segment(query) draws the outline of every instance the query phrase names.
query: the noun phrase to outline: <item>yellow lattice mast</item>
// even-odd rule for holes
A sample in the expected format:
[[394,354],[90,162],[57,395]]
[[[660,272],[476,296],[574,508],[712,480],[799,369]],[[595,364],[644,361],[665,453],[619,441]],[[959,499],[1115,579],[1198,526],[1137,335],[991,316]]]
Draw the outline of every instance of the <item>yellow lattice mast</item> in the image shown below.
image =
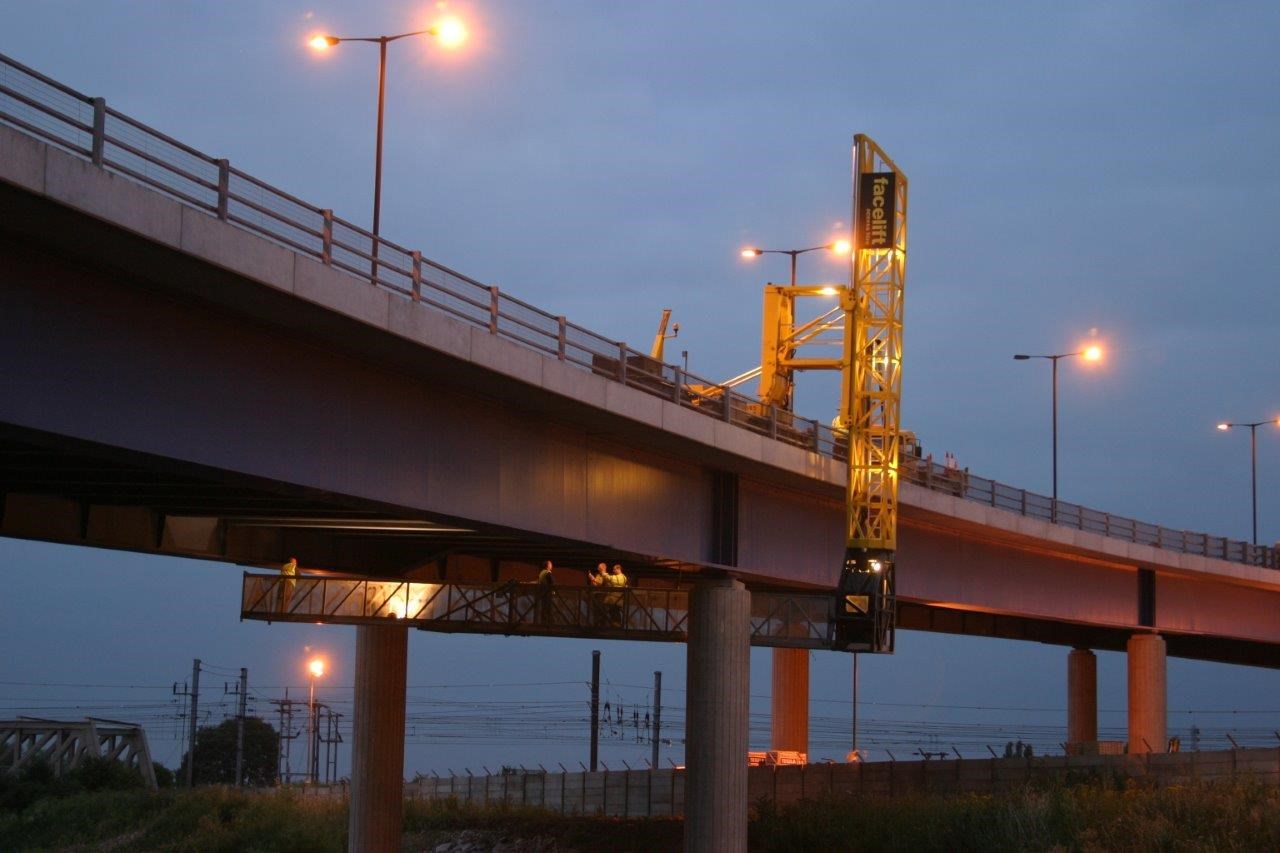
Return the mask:
[[907,178],[875,142],[860,133],[854,137],[853,168],[854,251],[851,260],[851,287],[842,295],[846,316],[843,356],[844,378],[839,425],[848,431],[848,478],[846,508],[846,549],[838,602],[836,647],[888,652],[893,644],[893,574],[897,527],[899,429],[903,314],[907,232]]

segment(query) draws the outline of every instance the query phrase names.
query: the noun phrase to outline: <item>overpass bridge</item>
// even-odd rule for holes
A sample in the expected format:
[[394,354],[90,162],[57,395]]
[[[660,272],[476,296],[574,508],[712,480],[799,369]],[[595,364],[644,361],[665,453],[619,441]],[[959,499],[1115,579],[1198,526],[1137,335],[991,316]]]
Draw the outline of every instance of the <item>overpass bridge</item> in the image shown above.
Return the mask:
[[[756,596],[822,597],[833,588],[842,557],[844,468],[838,436],[823,425],[752,401],[422,257],[359,228],[8,59],[0,60],[0,352],[8,369],[0,391],[0,535],[276,567],[294,553],[323,576],[497,589],[531,579],[544,558],[577,573],[600,560],[626,562],[639,596],[670,589],[684,594],[690,682],[690,815],[734,812],[742,782],[733,768],[745,748],[747,651]],[[896,617],[901,628],[1025,639],[1068,646],[1069,739],[1096,738],[1094,649],[1126,649],[1130,656],[1130,740],[1135,750],[1163,745],[1165,654],[1280,667],[1280,567],[1275,550],[1113,516],[917,460],[903,461]],[[359,628],[353,829],[365,833],[400,776],[399,747],[378,734],[402,728],[406,625],[377,619]],[[775,747],[803,749],[807,736],[807,656],[781,647],[774,662]]]

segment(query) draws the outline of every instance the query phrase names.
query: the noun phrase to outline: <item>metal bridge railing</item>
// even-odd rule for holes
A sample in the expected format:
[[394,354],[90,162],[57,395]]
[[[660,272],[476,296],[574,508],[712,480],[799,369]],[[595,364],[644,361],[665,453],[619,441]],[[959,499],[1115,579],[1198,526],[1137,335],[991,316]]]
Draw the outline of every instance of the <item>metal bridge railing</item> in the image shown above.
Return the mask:
[[[832,457],[843,454],[842,437],[825,424],[765,405],[721,383],[708,381],[540,309],[368,231],[289,194],[108,107],[104,99],[87,96],[0,54],[0,122],[57,146],[214,216],[411,300],[421,302],[546,355],[762,435]],[[972,476],[956,493],[961,497],[1078,528],[1169,549],[1280,569],[1277,550],[1204,534],[1172,530],[1079,507]],[[908,466],[904,479],[944,491],[956,490],[933,469],[922,472]]]
[[[297,577],[244,573],[241,618],[264,621],[359,624],[402,623],[419,629],[443,632],[592,637],[677,642],[687,639],[689,591],[685,589],[550,587],[514,582],[482,584],[436,583],[361,578]],[[752,592],[751,633],[753,645],[827,649],[829,644],[831,595]]]

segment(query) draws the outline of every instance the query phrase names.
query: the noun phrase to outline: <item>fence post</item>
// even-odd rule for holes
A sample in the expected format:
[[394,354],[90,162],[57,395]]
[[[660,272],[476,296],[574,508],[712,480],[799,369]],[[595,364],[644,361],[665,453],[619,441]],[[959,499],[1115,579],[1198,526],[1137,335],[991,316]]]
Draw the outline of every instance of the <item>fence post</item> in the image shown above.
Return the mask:
[[93,114],[91,148],[91,159],[93,164],[100,167],[104,165],[106,107],[104,97],[92,98]]
[[322,246],[321,259],[323,264],[331,266],[332,260],[333,226],[333,213],[332,209],[322,209]]
[[723,390],[722,396],[723,402],[723,420],[727,423],[732,423],[732,391],[729,387],[722,386]]
[[557,316],[557,358],[562,361],[566,360],[567,342],[567,322],[565,316]]
[[776,440],[778,436],[778,419],[777,406],[774,404],[770,404],[770,438]]
[[[821,453],[821,449],[820,430],[818,421],[812,420],[811,422],[813,429],[813,450],[818,453]],[[833,448],[833,455],[834,453],[834,446]]]
[[218,219],[227,221],[229,212],[229,160],[224,158],[217,161],[218,171],[217,201],[216,206]]
[[421,301],[421,280],[422,252],[414,249],[411,253],[412,265],[411,270],[412,292],[412,300],[415,302]]
[[491,334],[496,334],[498,330],[499,314],[499,287],[490,285],[489,330]]
[[624,385],[627,383],[627,374],[628,370],[627,363],[627,347],[625,342],[618,342],[618,381]]
[[656,767],[651,766],[646,775],[647,779],[646,802],[646,808],[645,817],[653,817],[652,808],[652,797],[653,775],[656,771]]
[[682,387],[684,383],[683,370],[677,365],[673,370],[673,402],[680,405],[682,396]]
[[1021,507],[1021,515],[1026,516],[1027,514],[1027,493],[1026,489],[1021,489],[1020,501]]

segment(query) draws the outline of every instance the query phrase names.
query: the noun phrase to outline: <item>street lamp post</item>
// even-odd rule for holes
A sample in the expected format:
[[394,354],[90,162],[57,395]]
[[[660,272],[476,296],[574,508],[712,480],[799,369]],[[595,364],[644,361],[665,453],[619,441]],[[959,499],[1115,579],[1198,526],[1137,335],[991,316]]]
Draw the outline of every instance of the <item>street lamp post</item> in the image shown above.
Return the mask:
[[742,257],[750,259],[768,253],[784,254],[790,256],[790,286],[797,286],[797,259],[799,255],[820,250],[829,250],[839,254],[848,255],[851,250],[851,245],[848,240],[838,240],[830,243],[819,246],[800,249],[779,250],[773,249],[763,249],[751,247],[744,248],[741,252]]
[[467,39],[467,29],[456,19],[450,18],[430,28],[397,34],[374,37],[338,37],[327,35],[318,35],[309,40],[308,44],[317,51],[323,51],[345,42],[361,42],[377,44],[379,48],[379,63],[376,129],[375,171],[371,250],[371,278],[376,281],[378,268],[383,147],[384,114],[387,58],[387,47],[389,43],[414,36],[425,35],[435,37],[443,47],[452,49]]
[[1092,345],[1080,351],[1058,354],[1016,354],[1012,357],[1016,360],[1027,360],[1035,358],[1041,358],[1049,360],[1052,366],[1051,376],[1052,392],[1052,485],[1053,511],[1056,517],[1058,493],[1058,363],[1060,359],[1076,356],[1082,357],[1087,361],[1099,361],[1103,355],[1100,346]]
[[1257,496],[1256,453],[1256,430],[1258,426],[1274,423],[1280,427],[1280,418],[1256,422],[1243,423],[1225,422],[1217,424],[1217,430],[1226,431],[1234,427],[1248,427],[1250,431],[1251,471],[1252,534],[1251,542],[1255,547],[1258,543],[1257,532]]
[[308,709],[308,737],[307,760],[307,775],[308,781],[314,784],[318,781],[318,769],[317,765],[318,753],[318,745],[316,741],[318,732],[315,699],[315,681],[325,674],[325,663],[323,659],[317,657],[308,662],[308,670],[310,677],[310,687]]

